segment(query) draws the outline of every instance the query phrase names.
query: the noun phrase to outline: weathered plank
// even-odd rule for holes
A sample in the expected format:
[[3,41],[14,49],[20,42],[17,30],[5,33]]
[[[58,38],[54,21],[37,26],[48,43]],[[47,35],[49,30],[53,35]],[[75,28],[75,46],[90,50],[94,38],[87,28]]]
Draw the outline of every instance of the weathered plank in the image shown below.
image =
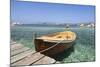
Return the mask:
[[17,43],[18,42],[11,41],[10,44],[13,45]]
[[11,51],[19,49],[23,47],[25,47],[21,44],[13,44],[15,45],[11,45]]
[[55,64],[60,64],[62,62],[56,61]]
[[35,53],[32,55],[28,56],[21,60],[17,62],[12,64],[12,66],[21,65],[31,65],[33,63],[37,62],[38,60],[42,60],[40,59],[44,57],[44,55],[39,53]]
[[24,46],[21,44],[17,43],[13,45],[11,45],[11,47],[12,49],[18,46]]
[[16,55],[12,57],[11,58],[11,63],[13,63],[21,59],[22,59],[31,54],[34,53],[32,50],[27,50],[29,51],[26,51],[17,55]]
[[11,56],[14,56],[15,55],[23,52],[29,50],[29,48],[25,47],[22,48],[17,50],[11,51]]
[[47,56],[45,56],[45,57],[31,65],[38,64],[52,64],[56,62],[54,59]]

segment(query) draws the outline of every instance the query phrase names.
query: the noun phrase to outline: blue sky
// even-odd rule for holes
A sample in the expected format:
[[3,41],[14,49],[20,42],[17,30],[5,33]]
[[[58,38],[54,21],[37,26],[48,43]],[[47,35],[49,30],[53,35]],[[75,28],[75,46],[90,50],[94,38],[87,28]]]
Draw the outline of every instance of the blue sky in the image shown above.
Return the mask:
[[91,6],[87,5],[88,6],[84,5],[86,6],[80,5],[65,4],[61,4],[47,3],[31,2],[23,2],[12,0],[11,1],[11,21],[14,22],[19,22],[28,24],[28,23],[30,24],[31,23],[35,24],[33,23],[45,23],[43,22],[50,23],[76,23],[85,22],[83,23],[91,22],[95,22],[95,6]]

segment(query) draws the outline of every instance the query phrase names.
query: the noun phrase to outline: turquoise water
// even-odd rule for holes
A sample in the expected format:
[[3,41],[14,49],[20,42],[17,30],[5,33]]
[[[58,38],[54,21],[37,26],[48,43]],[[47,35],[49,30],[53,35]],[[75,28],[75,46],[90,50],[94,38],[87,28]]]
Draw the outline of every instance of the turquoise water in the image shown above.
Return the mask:
[[[77,62],[90,61],[94,61],[95,59],[95,29],[93,28],[71,28],[70,30],[75,32],[77,36],[76,42],[74,46],[74,51],[72,52],[67,56],[68,52],[67,54],[66,52],[61,55],[59,55],[56,59],[62,63]],[[62,27],[46,27],[40,26],[40,27],[24,26],[15,26],[11,27],[11,39],[13,39],[13,40],[18,42],[24,44],[24,46],[28,47],[34,50],[35,50],[34,45],[33,38],[34,40],[34,32],[38,34],[37,35],[38,37],[43,35],[53,33],[55,32],[66,31],[66,29]]]

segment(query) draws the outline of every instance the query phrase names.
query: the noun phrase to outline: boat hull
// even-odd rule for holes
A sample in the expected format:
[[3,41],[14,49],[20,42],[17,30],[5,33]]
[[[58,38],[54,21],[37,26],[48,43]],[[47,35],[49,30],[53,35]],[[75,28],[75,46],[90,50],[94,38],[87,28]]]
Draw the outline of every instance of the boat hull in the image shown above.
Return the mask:
[[[41,52],[41,53],[46,55],[49,56],[53,56],[61,52],[62,52],[67,49],[72,47],[73,46],[73,42],[68,42],[66,43],[60,43],[54,47],[48,50]],[[36,39],[34,40],[36,51],[39,52],[48,48],[58,43],[59,42],[52,42],[44,41],[41,39]]]

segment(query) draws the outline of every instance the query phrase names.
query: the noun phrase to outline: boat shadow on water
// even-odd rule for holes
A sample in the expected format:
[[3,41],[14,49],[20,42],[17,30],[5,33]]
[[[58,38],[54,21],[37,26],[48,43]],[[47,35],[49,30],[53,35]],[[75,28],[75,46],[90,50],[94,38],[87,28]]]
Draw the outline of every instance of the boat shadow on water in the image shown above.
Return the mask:
[[53,56],[51,57],[53,58],[57,61],[61,61],[66,58],[70,56],[72,52],[74,52],[75,47],[74,49],[74,47],[76,43],[73,43],[73,46],[71,48],[67,49],[60,53]]

